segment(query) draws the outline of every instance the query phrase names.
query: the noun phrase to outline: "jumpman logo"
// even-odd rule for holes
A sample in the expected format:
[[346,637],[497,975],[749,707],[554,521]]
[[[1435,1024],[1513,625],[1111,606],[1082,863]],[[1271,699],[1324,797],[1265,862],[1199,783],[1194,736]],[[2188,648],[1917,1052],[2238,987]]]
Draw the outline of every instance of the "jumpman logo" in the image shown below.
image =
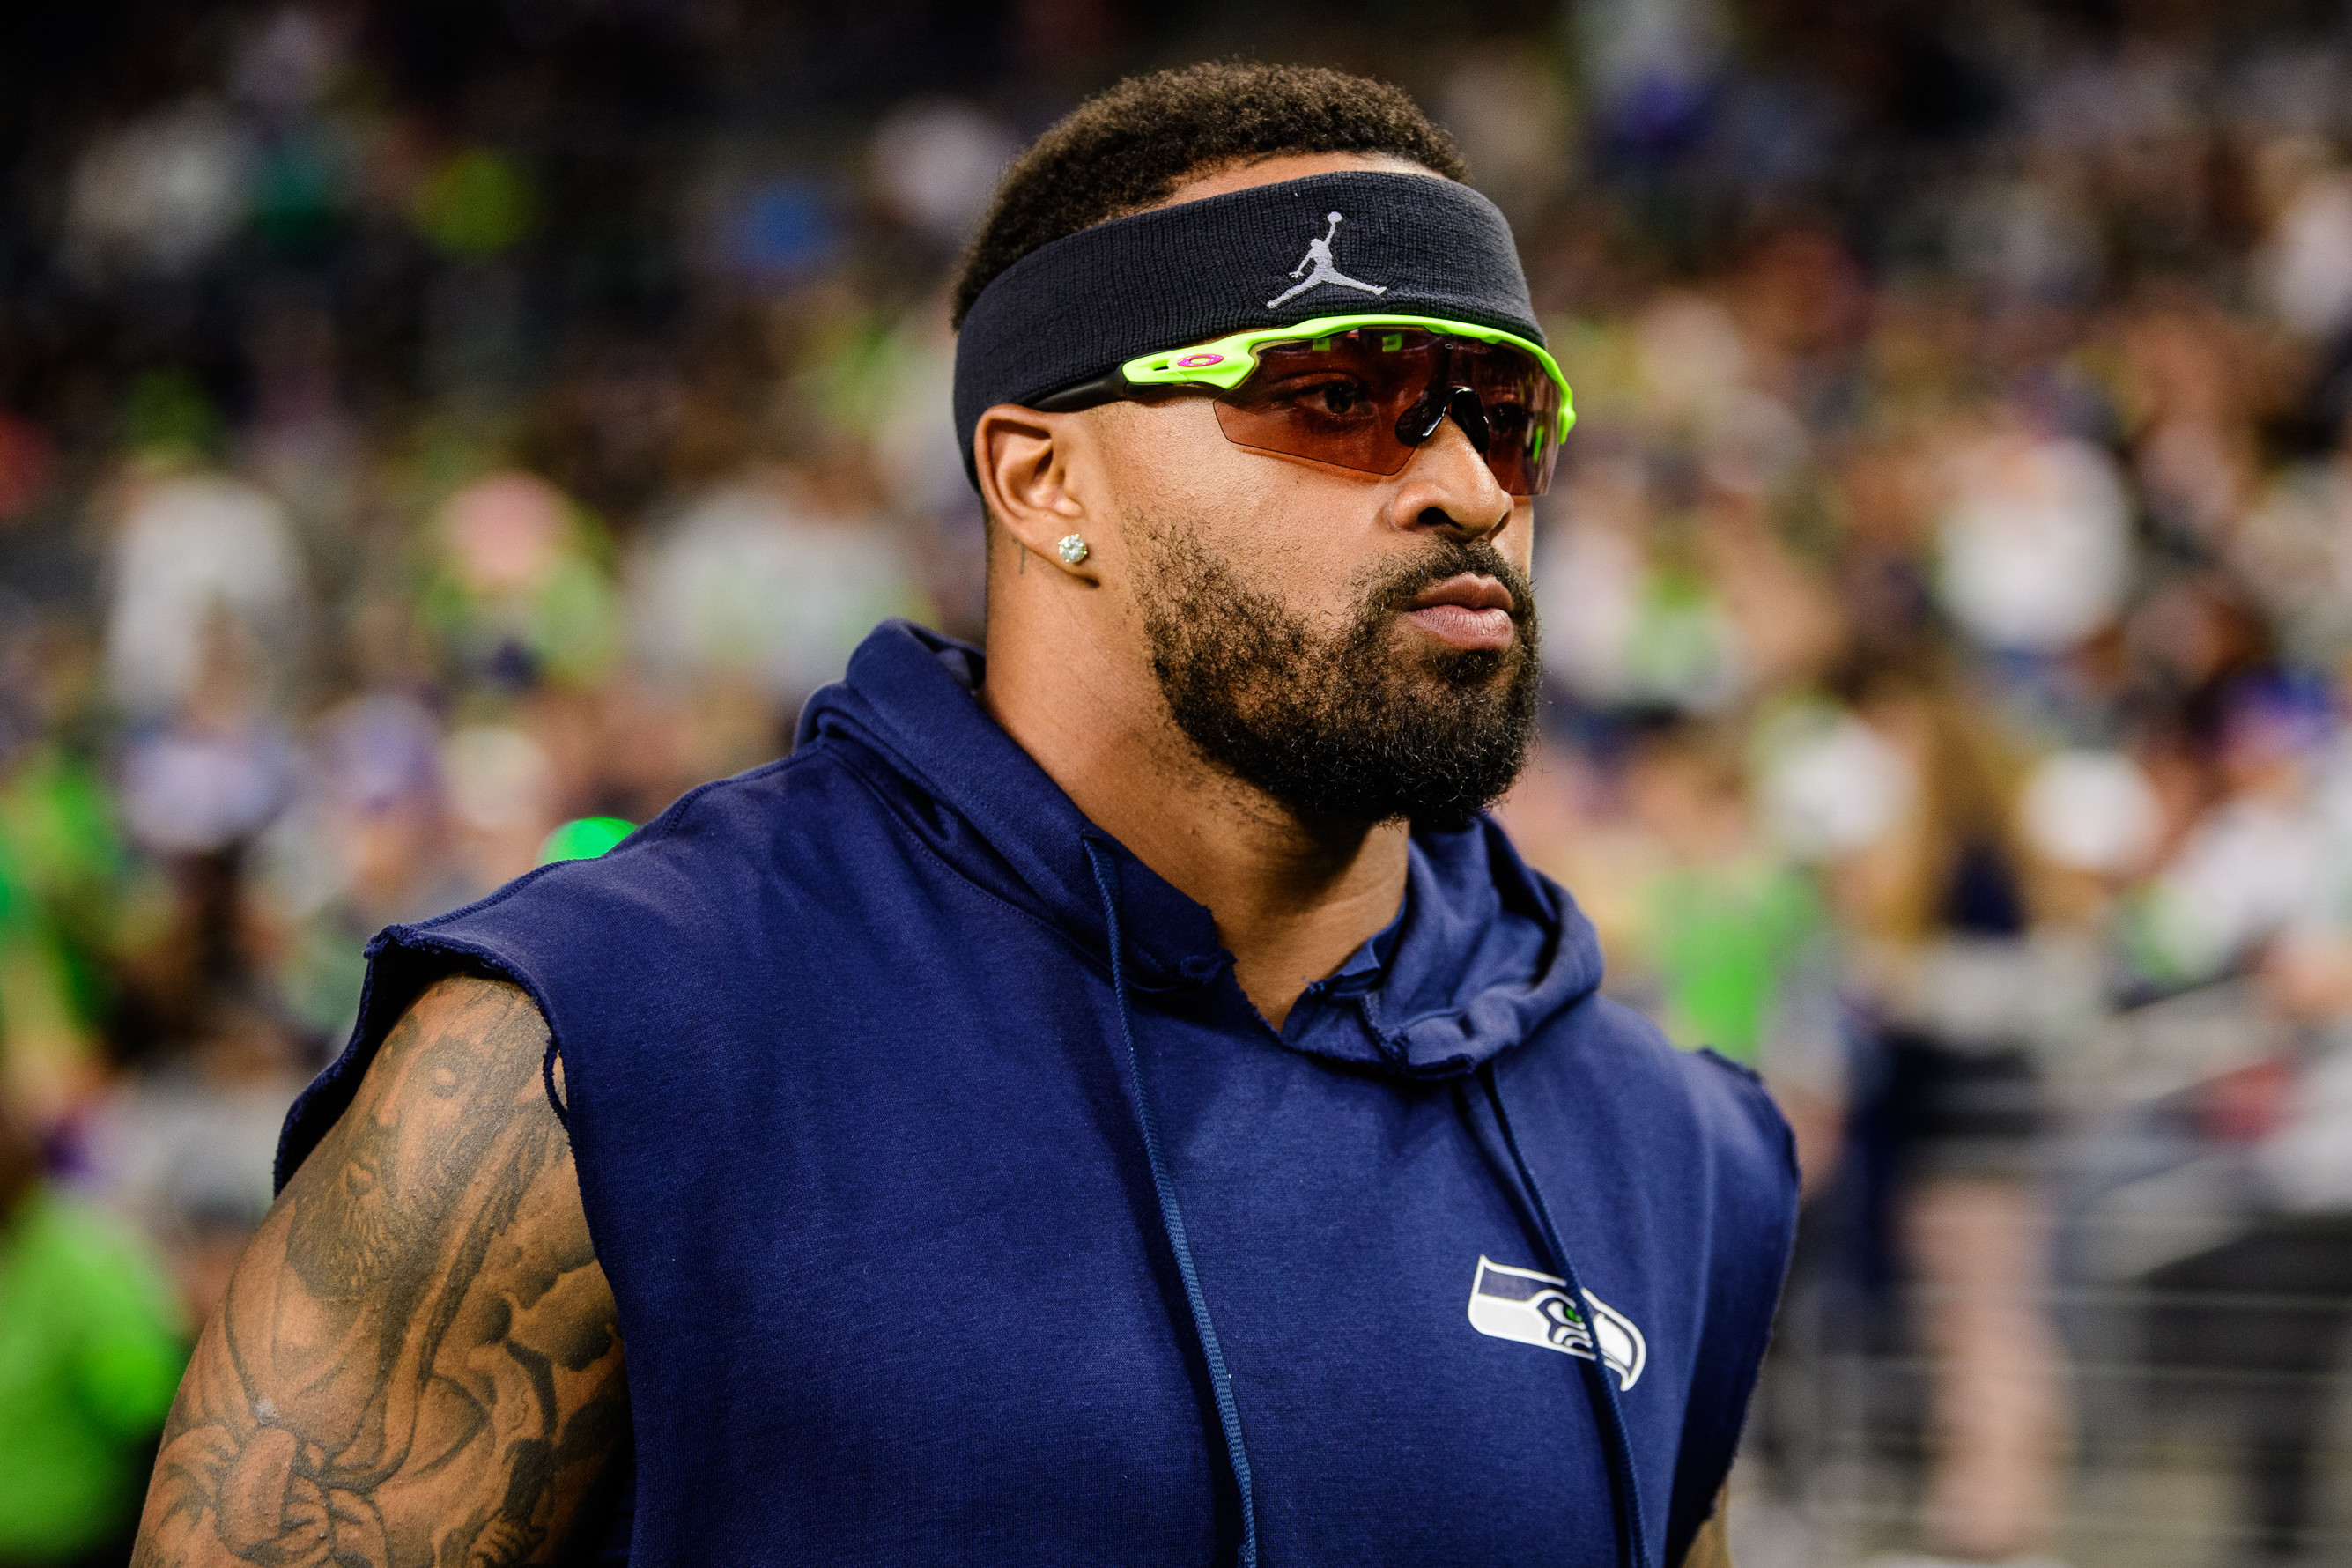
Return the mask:
[[1325,236],[1312,240],[1305,257],[1288,276],[1305,279],[1267,302],[1267,309],[1275,308],[1318,287],[1329,284],[1377,295],[1385,294],[1386,287],[1366,283],[1341,273],[1334,263],[1332,244],[1343,215],[1334,211],[1327,215],[1329,226]]

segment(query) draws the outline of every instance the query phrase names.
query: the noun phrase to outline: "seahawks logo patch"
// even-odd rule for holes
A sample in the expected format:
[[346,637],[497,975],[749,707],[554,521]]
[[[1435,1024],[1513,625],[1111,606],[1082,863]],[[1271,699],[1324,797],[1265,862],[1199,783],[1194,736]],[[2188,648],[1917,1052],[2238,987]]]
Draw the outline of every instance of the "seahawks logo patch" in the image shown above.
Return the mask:
[[1630,1390],[1640,1377],[1646,1362],[1646,1341],[1633,1321],[1585,1290],[1583,1311],[1571,1300],[1561,1279],[1530,1270],[1495,1264],[1480,1256],[1468,1308],[1469,1321],[1480,1334],[1558,1351],[1586,1360],[1593,1360],[1596,1333],[1602,1364],[1618,1375],[1621,1390]]

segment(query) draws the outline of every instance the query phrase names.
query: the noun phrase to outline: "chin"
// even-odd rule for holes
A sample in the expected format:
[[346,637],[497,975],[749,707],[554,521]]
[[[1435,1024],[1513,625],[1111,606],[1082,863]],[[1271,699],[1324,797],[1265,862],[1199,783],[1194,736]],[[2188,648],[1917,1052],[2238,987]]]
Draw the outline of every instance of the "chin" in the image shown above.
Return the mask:
[[1508,688],[1528,656],[1525,641],[1516,636],[1509,645],[1502,648],[1467,647],[1442,645],[1423,649],[1420,657],[1431,678],[1454,691],[1485,688]]

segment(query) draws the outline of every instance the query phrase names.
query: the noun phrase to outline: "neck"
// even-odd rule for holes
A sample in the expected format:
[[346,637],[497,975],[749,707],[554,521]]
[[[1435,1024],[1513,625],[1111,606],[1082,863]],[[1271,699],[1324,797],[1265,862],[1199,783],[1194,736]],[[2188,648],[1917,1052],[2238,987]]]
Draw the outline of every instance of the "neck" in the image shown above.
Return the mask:
[[1028,626],[1017,636],[991,632],[982,704],[1090,819],[1169,882],[1212,910],[1221,942],[1234,955],[1236,979],[1259,1012],[1278,1030],[1305,986],[1330,973],[1396,916],[1405,885],[1409,833],[1407,825],[1310,822],[1205,762],[1175,726],[1145,661],[1116,658],[1073,620],[1066,625]]

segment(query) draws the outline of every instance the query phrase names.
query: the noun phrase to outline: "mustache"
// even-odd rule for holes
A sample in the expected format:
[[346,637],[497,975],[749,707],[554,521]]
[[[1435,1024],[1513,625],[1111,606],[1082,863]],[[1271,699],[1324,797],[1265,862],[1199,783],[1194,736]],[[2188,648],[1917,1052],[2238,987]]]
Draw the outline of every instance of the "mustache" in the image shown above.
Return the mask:
[[1459,575],[1475,574],[1494,578],[1510,593],[1513,603],[1508,616],[1524,632],[1534,626],[1535,598],[1530,577],[1509,562],[1493,544],[1486,541],[1435,541],[1425,555],[1393,568],[1370,585],[1366,596],[1368,615],[1382,618],[1403,611],[1426,589]]

